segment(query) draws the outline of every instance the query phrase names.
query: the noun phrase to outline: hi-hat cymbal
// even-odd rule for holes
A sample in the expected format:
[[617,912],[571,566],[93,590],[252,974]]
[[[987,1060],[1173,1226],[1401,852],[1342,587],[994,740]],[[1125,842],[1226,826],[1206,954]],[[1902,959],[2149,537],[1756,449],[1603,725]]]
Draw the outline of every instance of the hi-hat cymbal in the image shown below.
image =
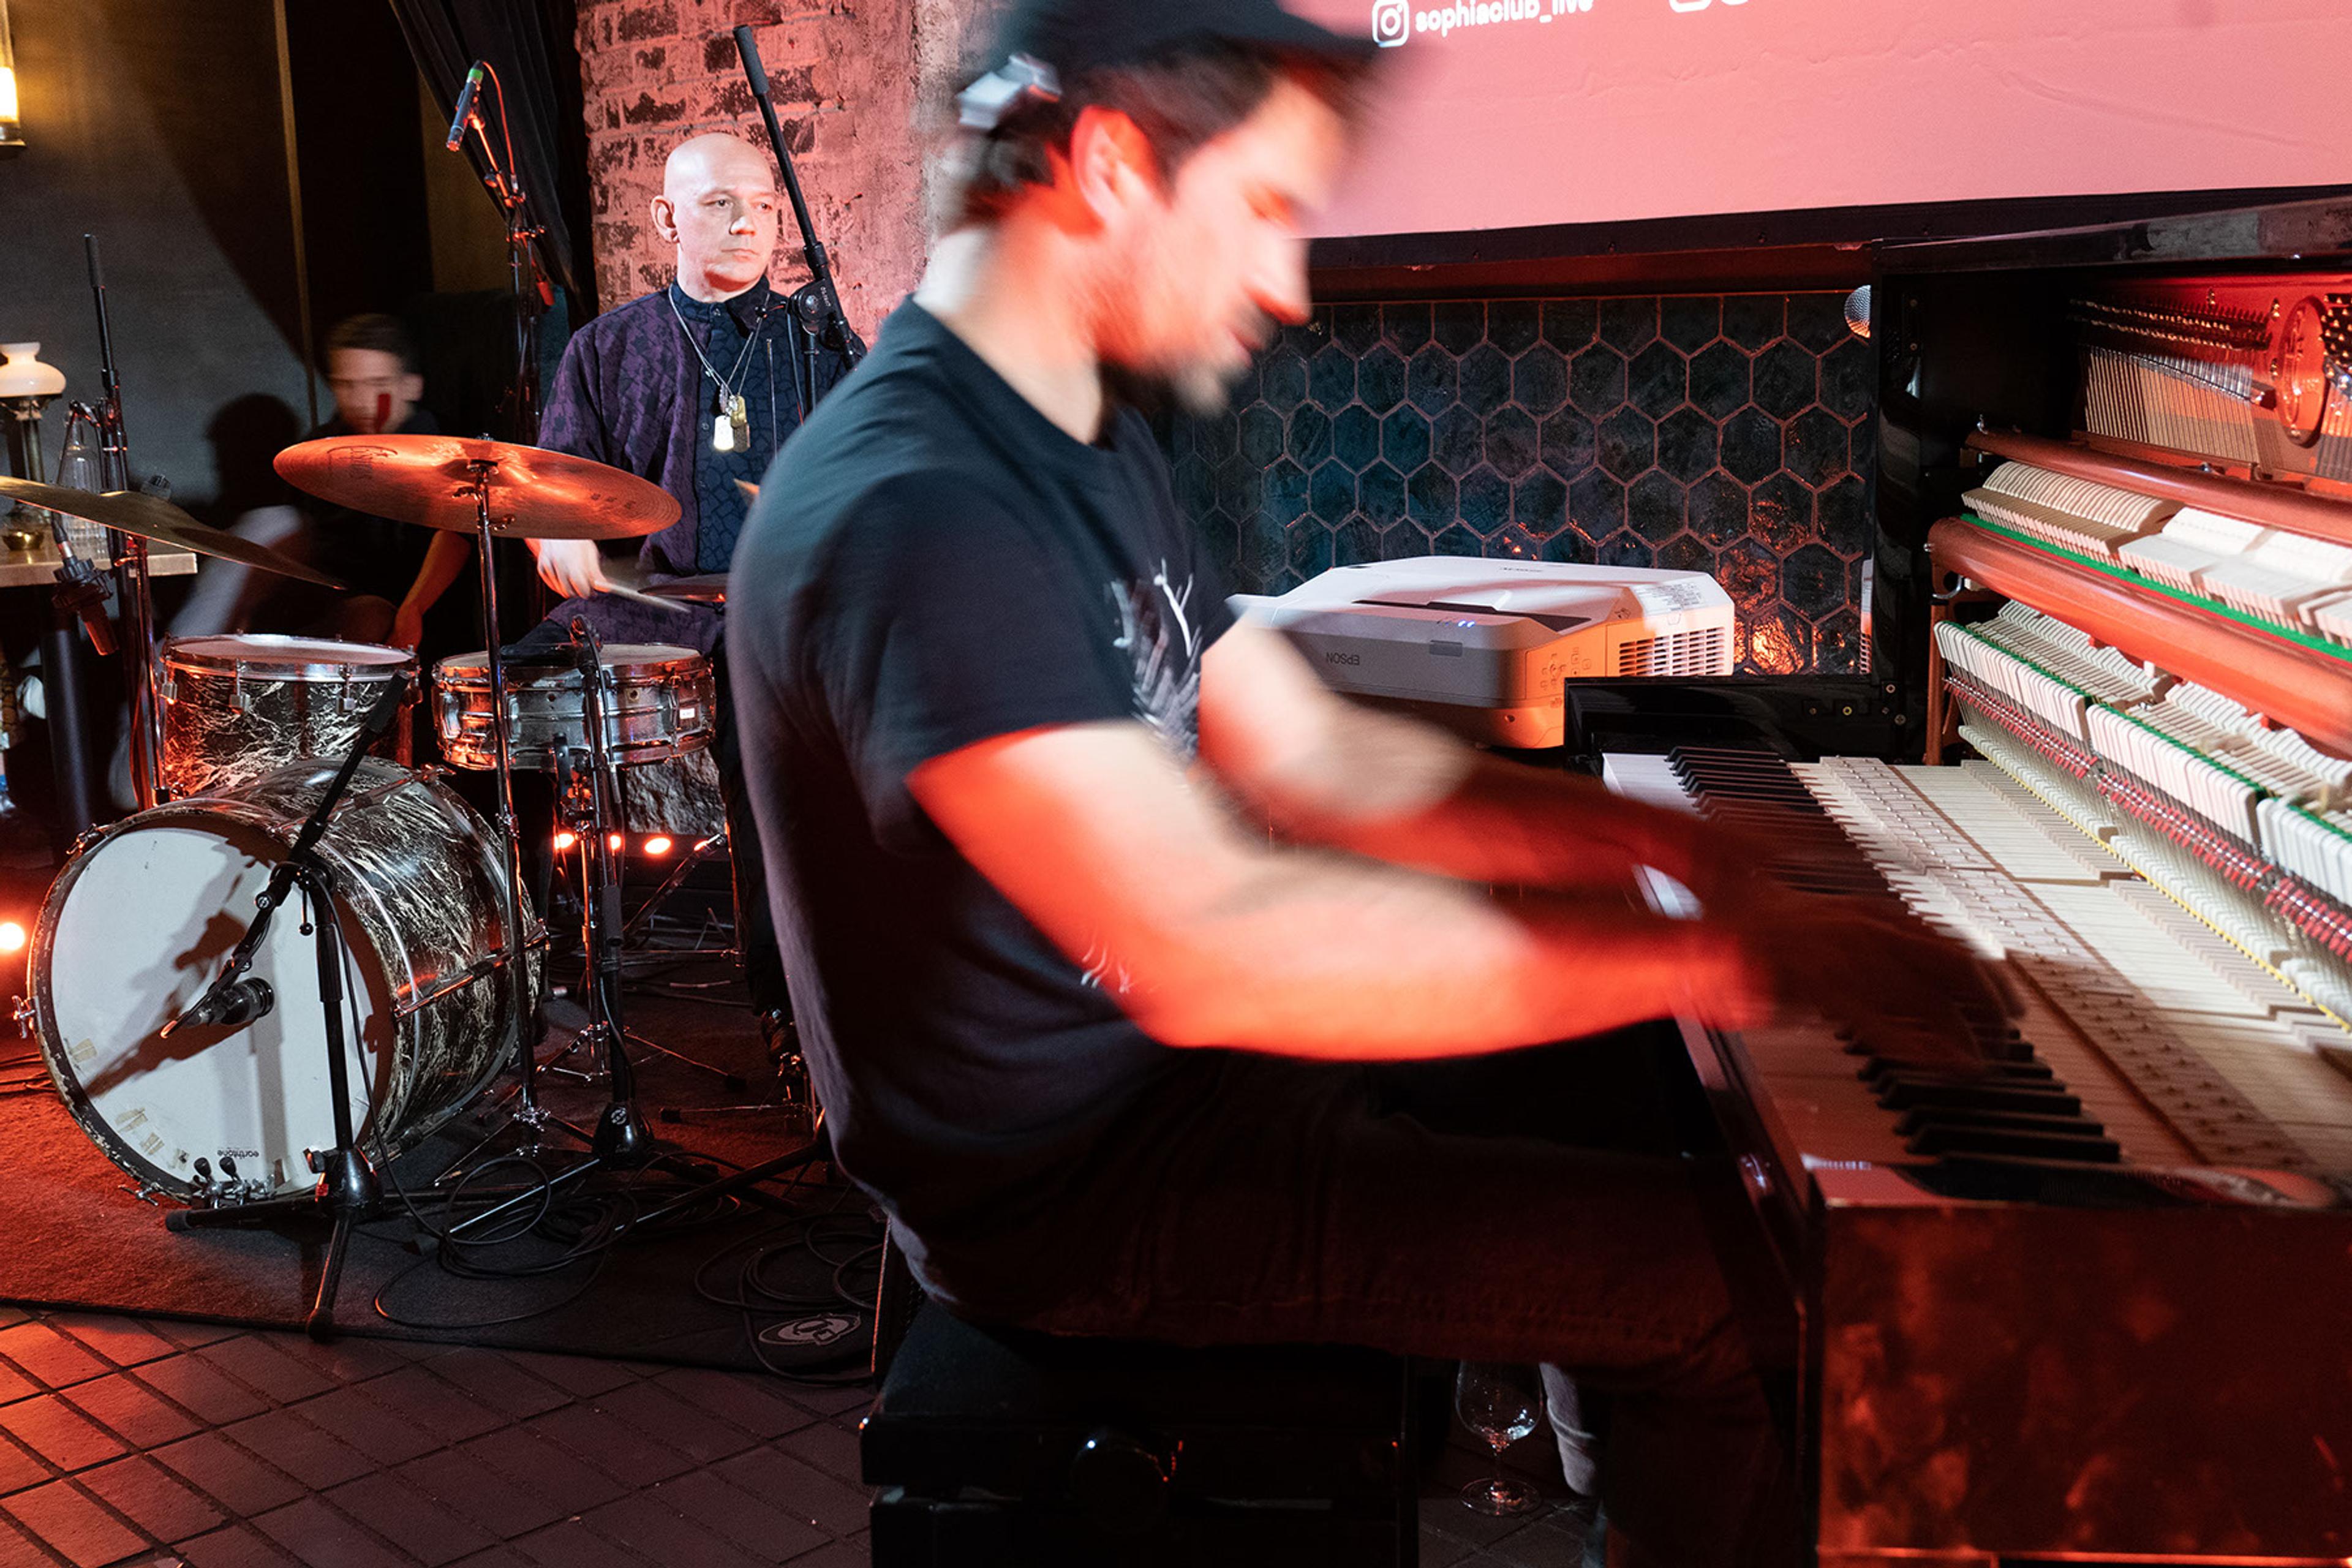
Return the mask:
[[342,591],[347,585],[273,549],[204,524],[173,503],[140,492],[121,491],[98,494],[73,488],[36,483],[0,475],[0,495],[155,542],[236,562],[282,575]]
[[432,435],[394,434],[326,437],[292,446],[277,456],[276,470],[297,488],[357,511],[449,531],[477,531],[477,483],[488,483],[492,533],[498,537],[603,540],[641,537],[671,526],[680,516],[679,501],[656,486],[616,468],[568,454],[486,439]]

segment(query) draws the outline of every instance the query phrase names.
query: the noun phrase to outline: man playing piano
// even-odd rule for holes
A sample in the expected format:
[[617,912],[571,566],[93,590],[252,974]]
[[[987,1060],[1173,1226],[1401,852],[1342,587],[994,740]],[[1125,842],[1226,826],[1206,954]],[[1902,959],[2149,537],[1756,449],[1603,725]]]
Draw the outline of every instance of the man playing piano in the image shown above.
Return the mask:
[[[1278,635],[1233,620],[1208,553],[1177,512],[1164,460],[1127,392],[1150,386],[1208,411],[1280,322],[1307,314],[1302,225],[1339,172],[1371,49],[1255,0],[1024,0],[963,107],[952,219],[918,293],[772,472],[735,562],[730,637],[747,767],[810,1062],[842,1167],[878,1197],[927,1290],[960,1314],[1055,1331],[1207,1342],[1353,1342],[1420,1355],[1551,1363],[1614,1401],[1603,1482],[1612,1561],[1680,1567],[1780,1559],[1795,1538],[1763,1386],[1701,1213],[1724,1174],[1700,1163],[1541,1138],[1461,1133],[1376,1100],[1370,1065],[1489,1054],[1684,1013],[1729,1026],[1823,1001],[1868,1031],[1894,1014],[1997,1001],[1975,961],[1929,934],[1780,891],[1748,872],[1754,843],[1476,753],[1425,728],[1343,704]],[[1709,915],[1682,922],[1641,913],[1631,879],[1646,864],[1693,886]],[[1562,1105],[1562,1122],[1607,1127],[1613,1106]]]

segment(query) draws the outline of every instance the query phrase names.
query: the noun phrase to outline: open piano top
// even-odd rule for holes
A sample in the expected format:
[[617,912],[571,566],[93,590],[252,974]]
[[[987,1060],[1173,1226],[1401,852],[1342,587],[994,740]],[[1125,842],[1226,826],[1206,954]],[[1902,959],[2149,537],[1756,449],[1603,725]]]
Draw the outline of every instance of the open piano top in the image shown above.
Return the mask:
[[[1916,1070],[1885,1047],[1803,1022],[1737,1035],[1683,1029],[1805,1315],[1803,1441],[1821,1562],[2337,1563],[2352,1560],[2352,278],[2238,257],[2212,277],[2111,267],[2137,254],[2225,247],[2276,229],[2280,250],[2352,252],[2352,207],[2267,209],[2262,224],[2022,238],[1923,258],[1881,279],[1880,551],[1884,677],[1925,669],[1927,766],[1700,747],[1604,759],[1619,791],[1732,816],[1764,801],[1820,824],[1790,843],[1806,879],[1903,903],[2006,966],[2026,1006],[1979,1079]],[[2002,420],[2071,433],[2067,440],[1992,430]]]

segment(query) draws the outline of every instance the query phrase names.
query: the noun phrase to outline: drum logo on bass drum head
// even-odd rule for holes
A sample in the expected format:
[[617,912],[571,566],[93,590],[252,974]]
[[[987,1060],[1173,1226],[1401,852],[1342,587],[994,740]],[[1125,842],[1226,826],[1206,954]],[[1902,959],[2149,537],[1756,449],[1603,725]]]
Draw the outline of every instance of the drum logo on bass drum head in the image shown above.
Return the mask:
[[823,1313],[773,1324],[761,1331],[759,1337],[763,1343],[781,1348],[824,1348],[862,1331],[863,1321],[856,1315],[845,1313]]

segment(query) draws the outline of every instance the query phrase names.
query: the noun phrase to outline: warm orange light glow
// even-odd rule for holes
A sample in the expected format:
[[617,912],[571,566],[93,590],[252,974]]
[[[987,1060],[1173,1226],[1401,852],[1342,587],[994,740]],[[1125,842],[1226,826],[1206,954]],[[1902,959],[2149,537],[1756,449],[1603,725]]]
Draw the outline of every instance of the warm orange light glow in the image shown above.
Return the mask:
[[0,921],[0,953],[14,953],[21,951],[26,946],[27,937],[25,928],[18,922],[13,921]]
[[607,838],[608,849],[614,852],[620,851],[625,846],[625,835],[618,833],[610,833]]
[[552,847],[559,853],[570,850],[579,843],[579,836],[568,830],[556,832],[552,840]]
[[668,836],[657,835],[646,839],[641,847],[644,853],[653,857],[667,856],[674,847],[672,839]]

